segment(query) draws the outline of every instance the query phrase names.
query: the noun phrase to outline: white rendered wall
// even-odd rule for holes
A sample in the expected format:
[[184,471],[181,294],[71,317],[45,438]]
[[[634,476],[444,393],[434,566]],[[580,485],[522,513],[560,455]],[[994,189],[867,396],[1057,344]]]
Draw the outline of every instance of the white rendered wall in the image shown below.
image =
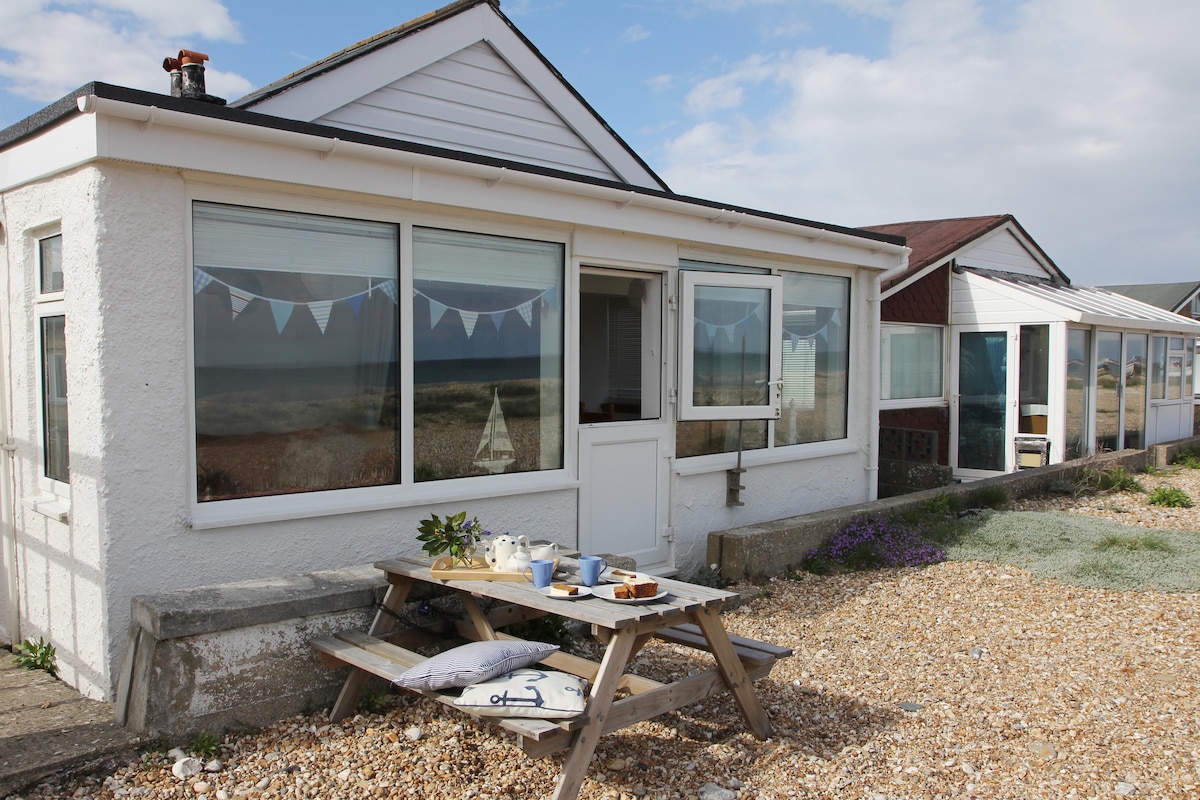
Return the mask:
[[[60,677],[90,697],[106,697],[110,683],[106,660],[107,625],[104,592],[104,543],[96,513],[99,443],[96,433],[100,414],[95,384],[98,308],[93,266],[99,229],[92,202],[103,179],[95,169],[83,168],[49,182],[36,183],[4,194],[7,259],[5,355],[10,405],[10,431],[16,447],[13,463],[21,639],[43,636],[55,645]],[[41,430],[39,324],[34,313],[38,282],[37,240],[60,230],[64,231],[63,247],[67,357],[73,479],[71,489],[73,504],[68,524],[35,509],[36,502],[50,498],[41,478]]]
[[[577,498],[572,475],[498,496],[487,480],[437,492],[438,487],[421,487],[430,502],[277,521],[190,528],[192,467],[191,340],[190,200],[195,189],[178,171],[110,163],[5,194],[9,251],[22,231],[61,222],[64,244],[72,470],[70,523],[64,525],[19,504],[24,624],[33,635],[44,631],[58,649],[64,679],[91,697],[111,697],[124,650],[132,596],[176,589],[360,565],[401,554],[418,554],[415,530],[421,517],[467,510],[487,526],[575,545]],[[874,271],[858,270],[853,301],[848,441],[803,446],[805,460],[788,461],[783,450],[745,456],[743,508],[725,507],[725,456],[706,470],[685,469],[671,479],[677,567],[685,577],[703,564],[709,531],[865,501],[875,477],[868,471],[874,338],[868,328],[864,289]],[[8,341],[13,401],[14,436],[18,441],[18,498],[38,493],[38,416],[36,333],[31,312],[9,321]],[[242,180],[229,191],[252,191],[263,206],[294,204],[296,187]],[[30,309],[34,261],[25,254],[21,277],[13,279],[9,309]],[[393,201],[330,192],[328,206],[340,210],[363,203],[406,217]],[[657,257],[675,240],[650,237],[643,242]],[[627,242],[615,237],[614,252],[628,258]],[[567,464],[573,464],[574,437],[567,439]],[[322,203],[319,193],[308,190],[304,202]],[[606,251],[603,235],[592,245]]]

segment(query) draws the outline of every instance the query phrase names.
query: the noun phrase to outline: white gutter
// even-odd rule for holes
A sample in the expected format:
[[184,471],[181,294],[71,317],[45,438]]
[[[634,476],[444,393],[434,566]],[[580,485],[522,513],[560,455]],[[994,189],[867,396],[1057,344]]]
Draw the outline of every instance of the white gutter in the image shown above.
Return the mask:
[[311,150],[326,158],[335,153],[369,160],[384,161],[482,179],[492,186],[504,182],[576,194],[613,202],[622,207],[629,205],[706,219],[710,222],[737,227],[742,225],[803,236],[815,243],[822,240],[905,257],[909,247],[811,226],[725,209],[717,209],[685,201],[521,171],[393,149],[203,116],[87,95],[76,99],[81,113],[105,115],[139,122],[144,129],[154,125],[164,125],[223,136]]
[[[869,403],[868,419],[874,422],[869,425],[868,438],[868,452],[867,475],[868,501],[875,501],[878,497],[879,453],[880,429],[879,418],[881,399],[881,376],[880,361],[877,357],[871,366],[868,383]],[[880,288],[883,276],[876,274],[869,284],[867,304],[869,310],[867,335],[868,341],[872,343],[876,354],[881,346],[881,313]]]

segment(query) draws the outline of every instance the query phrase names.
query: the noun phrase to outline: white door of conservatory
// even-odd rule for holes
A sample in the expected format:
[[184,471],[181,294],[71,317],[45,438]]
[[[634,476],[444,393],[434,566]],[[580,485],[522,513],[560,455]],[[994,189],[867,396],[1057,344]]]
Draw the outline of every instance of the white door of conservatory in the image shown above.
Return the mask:
[[997,325],[982,327],[959,326],[954,329],[951,358],[951,430],[950,455],[956,477],[981,478],[1007,472],[1012,468],[1014,457],[1012,444],[1015,433],[1015,413],[1009,413],[1016,405],[1016,371],[1008,366],[1015,361],[1016,326]]
[[640,569],[662,573],[673,567],[669,531],[669,463],[672,424],[664,417],[663,388],[663,274],[584,268],[580,276],[578,467],[580,480],[578,520],[580,550],[585,553],[612,553],[633,557]]

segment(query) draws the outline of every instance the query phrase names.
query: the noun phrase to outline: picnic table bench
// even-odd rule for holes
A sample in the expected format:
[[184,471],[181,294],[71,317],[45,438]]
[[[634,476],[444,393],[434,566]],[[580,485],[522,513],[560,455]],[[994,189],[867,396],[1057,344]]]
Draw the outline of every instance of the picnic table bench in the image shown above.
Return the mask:
[[[516,734],[524,753],[537,758],[570,747],[554,796],[556,800],[576,798],[600,736],[699,701],[717,692],[731,691],[744,721],[757,738],[767,739],[773,731],[753,689],[753,681],[769,674],[777,660],[792,655],[791,649],[727,634],[719,615],[720,607],[738,595],[725,591],[659,577],[658,583],[669,594],[656,602],[617,605],[595,596],[565,601],[544,596],[529,583],[477,580],[437,580],[431,575],[428,561],[400,558],[375,563],[387,576],[388,589],[369,631],[345,631],[310,642],[329,668],[352,667],[330,713],[333,722],[354,713],[371,674],[391,681],[426,657],[388,640],[396,633],[399,613],[416,582],[443,584],[456,591],[467,617],[454,623],[453,635],[472,640],[515,639],[495,629],[519,620],[552,613],[588,624],[606,647],[600,662],[558,651],[539,662],[543,666],[587,679],[592,686],[583,715],[565,719],[486,717],[488,721]],[[666,683],[624,672],[639,649],[652,638],[712,654],[713,668]],[[451,707],[459,690],[420,692]],[[576,561],[562,559],[566,582],[578,582]],[[486,613],[478,599],[487,597],[500,603]]]

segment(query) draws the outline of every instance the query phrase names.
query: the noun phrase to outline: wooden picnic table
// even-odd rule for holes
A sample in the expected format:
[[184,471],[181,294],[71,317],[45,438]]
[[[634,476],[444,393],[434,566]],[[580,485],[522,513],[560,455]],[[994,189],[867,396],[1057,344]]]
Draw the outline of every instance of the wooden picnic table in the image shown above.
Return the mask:
[[[487,717],[488,721],[516,733],[524,751],[533,758],[570,748],[553,796],[557,800],[575,799],[601,735],[700,701],[716,692],[731,691],[748,730],[761,740],[772,736],[772,727],[754,691],[753,681],[769,674],[777,659],[792,655],[790,649],[727,634],[719,614],[722,605],[737,597],[736,593],[664,578],[656,579],[667,595],[659,601],[637,604],[615,603],[593,596],[568,601],[544,596],[528,582],[434,579],[428,560],[396,558],[374,564],[387,575],[388,590],[368,632],[347,631],[311,641],[329,668],[352,667],[329,717],[335,722],[355,712],[371,674],[391,681],[425,657],[389,641],[397,631],[400,611],[417,583],[444,585],[455,591],[467,615],[454,626],[455,635],[474,640],[513,639],[495,628],[550,613],[592,625],[593,634],[607,645],[600,663],[558,651],[539,663],[587,679],[592,686],[583,715],[567,719]],[[710,653],[715,663],[712,669],[665,683],[624,672],[641,647],[653,637]],[[563,558],[555,580],[578,583],[578,562]],[[421,692],[452,707],[456,692]],[[480,598],[498,600],[498,605],[485,613]]]

